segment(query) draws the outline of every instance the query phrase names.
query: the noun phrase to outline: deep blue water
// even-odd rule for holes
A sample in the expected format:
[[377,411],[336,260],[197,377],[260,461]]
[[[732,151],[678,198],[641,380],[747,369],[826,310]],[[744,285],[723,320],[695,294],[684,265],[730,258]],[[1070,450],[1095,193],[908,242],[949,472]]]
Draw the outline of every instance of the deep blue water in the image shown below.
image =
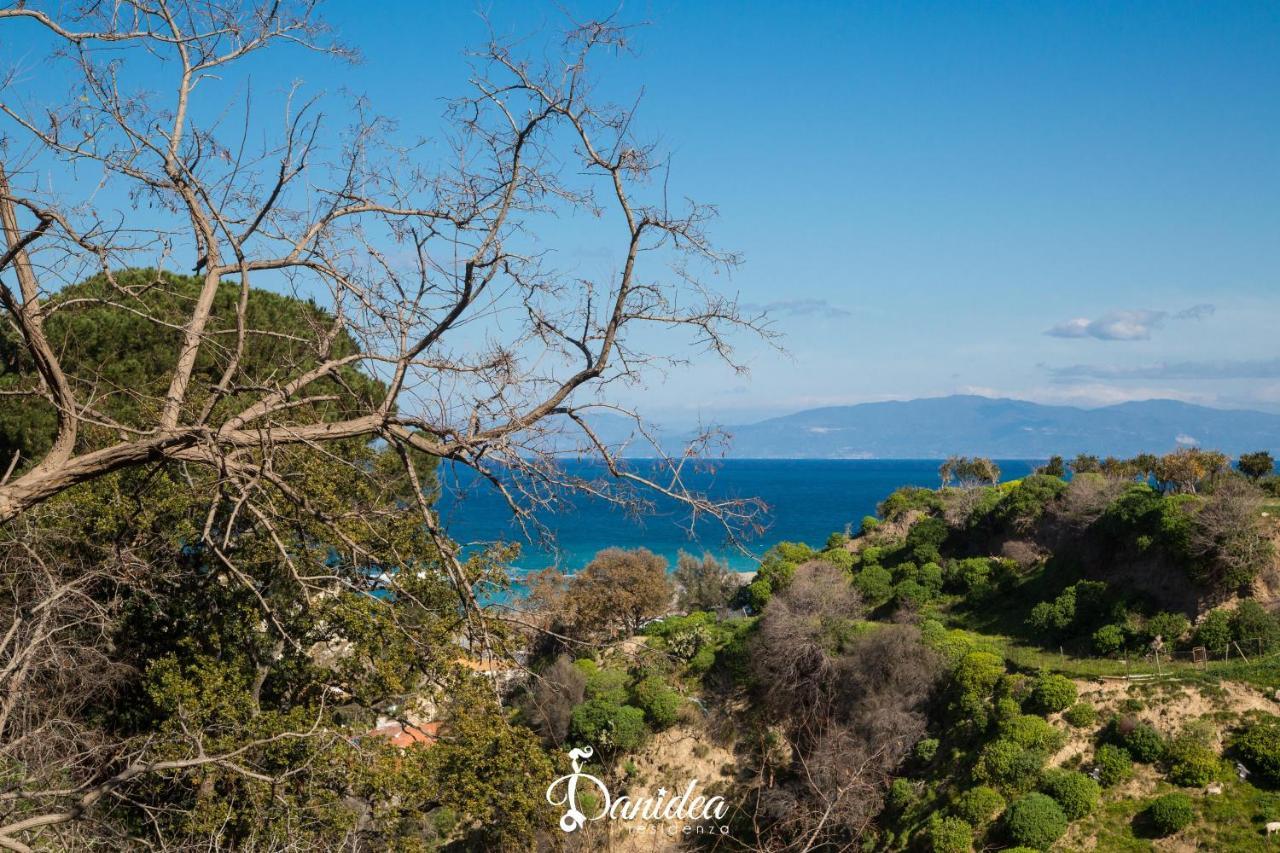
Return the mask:
[[[669,501],[657,501],[653,512],[637,520],[600,500],[575,496],[569,508],[539,517],[554,533],[553,547],[526,541],[502,498],[469,469],[446,465],[439,471],[443,490],[439,506],[450,536],[465,544],[502,540],[522,542],[522,554],[514,563],[515,575],[556,565],[571,573],[584,566],[597,551],[607,547],[646,547],[673,562],[681,549],[697,554],[708,550],[739,571],[754,570],[756,556],[778,541],[799,541],[820,547],[831,533],[858,527],[863,516],[874,513],[876,504],[896,488],[906,485],[937,487],[939,460],[725,460],[685,478],[690,487],[718,498],[761,498],[768,506],[766,531],[744,543],[753,554],[745,554],[727,545],[722,527],[714,523],[700,523],[692,539],[685,526],[690,518],[686,509]],[[998,461],[1006,480],[1026,476],[1038,462],[1002,460]],[[576,463],[576,473],[602,473],[601,469],[588,463]],[[628,464],[641,469],[654,464],[636,459]]]

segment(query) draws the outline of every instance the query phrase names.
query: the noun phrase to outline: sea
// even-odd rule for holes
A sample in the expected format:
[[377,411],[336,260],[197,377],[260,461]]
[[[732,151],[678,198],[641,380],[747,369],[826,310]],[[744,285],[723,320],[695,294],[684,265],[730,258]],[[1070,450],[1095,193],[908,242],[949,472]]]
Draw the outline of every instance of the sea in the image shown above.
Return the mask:
[[[545,534],[521,528],[500,492],[468,467],[446,462],[439,471],[442,492],[437,505],[449,535],[470,551],[497,541],[518,543],[521,551],[509,568],[514,581],[527,572],[553,567],[570,574],[585,566],[598,551],[609,547],[646,548],[667,559],[672,567],[681,550],[697,555],[711,553],[736,571],[753,572],[763,551],[781,541],[801,542],[820,548],[832,533],[858,529],[864,516],[874,514],[878,503],[897,488],[907,485],[937,487],[939,460],[834,460],[732,459],[704,465],[683,474],[687,487],[716,499],[758,499],[764,503],[763,532],[732,542],[721,524],[707,518],[690,525],[690,512],[682,503],[650,494],[652,504],[644,514],[630,514],[601,499],[580,495],[565,495],[562,507],[536,515]],[[1004,480],[1028,475],[1043,460],[997,460]],[[590,479],[607,476],[600,462],[565,462],[573,475]],[[633,459],[627,463],[637,473],[662,478],[655,461]]]

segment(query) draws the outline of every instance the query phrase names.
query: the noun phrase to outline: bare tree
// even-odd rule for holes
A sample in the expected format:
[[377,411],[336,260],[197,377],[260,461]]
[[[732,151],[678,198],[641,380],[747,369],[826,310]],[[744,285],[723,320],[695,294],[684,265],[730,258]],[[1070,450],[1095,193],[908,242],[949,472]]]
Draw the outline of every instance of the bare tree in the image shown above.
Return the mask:
[[1223,477],[1200,506],[1192,511],[1188,533],[1189,550],[1194,559],[1198,576],[1216,592],[1225,596],[1245,588],[1260,574],[1271,566],[1275,546],[1260,526],[1262,494],[1255,486],[1239,477]]
[[[687,501],[696,511],[733,515],[742,505],[713,502],[686,489],[677,460],[659,480],[628,468],[590,426],[592,409],[631,414],[611,401],[611,389],[633,382],[665,360],[634,341],[641,326],[689,330],[695,342],[734,364],[726,330],[763,326],[700,284],[695,271],[730,269],[738,258],[715,250],[703,230],[714,209],[691,203],[676,211],[649,183],[662,161],[633,137],[633,111],[595,104],[587,64],[594,53],[625,48],[627,29],[607,23],[584,24],[567,35],[564,58],[536,68],[497,40],[475,57],[474,92],[451,103],[450,156],[431,163],[419,148],[395,148],[396,125],[357,106],[351,126],[332,132],[315,100],[291,89],[282,103],[278,134],[253,119],[225,121],[248,78],[239,66],[251,55],[277,48],[352,55],[330,38],[310,2],[200,3],[88,3],[62,16],[22,5],[0,10],[6,26],[49,51],[44,75],[66,74],[70,89],[61,104],[29,103],[16,70],[0,90],[7,140],[0,190],[5,243],[0,300],[38,375],[24,393],[57,409],[56,433],[42,459],[14,460],[0,490],[0,522],[72,486],[157,457],[209,466],[237,478],[263,476],[270,453],[283,446],[365,437],[470,465],[500,485],[521,517],[564,484],[619,495],[605,486],[571,481],[550,455],[548,435],[572,428],[578,449],[603,459],[614,478]],[[151,317],[145,293],[170,286],[160,274],[144,286],[123,286],[114,276],[122,266],[170,268],[185,261],[199,275],[199,289],[179,324],[180,334],[166,388],[137,423],[115,421],[101,402],[128,389],[101,387],[91,372],[71,375],[45,333],[49,313],[85,307],[55,298],[63,286],[97,272],[113,284],[108,300]],[[267,333],[246,323],[244,306],[257,283],[290,289],[328,306],[333,322],[307,339],[308,358],[282,365],[267,386],[245,387],[238,369],[246,338]],[[556,270],[549,249],[531,238],[552,215],[601,216],[618,235],[616,271],[584,280]],[[385,381],[386,393],[339,417],[299,422],[285,417],[320,384],[354,365]],[[239,289],[239,311],[233,334],[210,334],[211,307],[221,287]],[[210,348],[225,354],[225,369],[212,387],[192,387],[193,367]],[[87,446],[80,440],[87,424],[103,425],[112,439]],[[359,342],[359,351],[339,354],[333,344],[343,332]]]
[[586,677],[582,670],[574,666],[568,655],[561,655],[543,671],[533,675],[519,703],[522,711],[533,729],[546,740],[559,747],[567,738],[573,709],[583,702]]

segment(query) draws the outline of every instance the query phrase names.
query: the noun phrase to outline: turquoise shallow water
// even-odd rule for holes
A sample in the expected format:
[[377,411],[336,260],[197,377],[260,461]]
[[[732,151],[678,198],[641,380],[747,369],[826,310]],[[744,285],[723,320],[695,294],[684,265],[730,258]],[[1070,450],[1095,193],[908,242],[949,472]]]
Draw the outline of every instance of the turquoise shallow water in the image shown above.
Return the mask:
[[[673,562],[681,549],[695,553],[708,551],[727,561],[734,570],[749,571],[755,569],[755,557],[727,546],[722,528],[713,523],[699,523],[692,539],[687,531],[688,511],[668,500],[655,502],[654,511],[639,519],[630,517],[600,500],[574,496],[568,509],[540,516],[543,523],[555,533],[554,545],[526,542],[501,497],[468,469],[448,465],[440,471],[443,491],[438,507],[453,539],[469,545],[501,539],[522,542],[522,554],[514,563],[514,575],[555,565],[570,573],[582,567],[598,551],[607,547],[646,547]],[[760,497],[768,506],[766,532],[745,544],[756,555],[783,539],[821,546],[830,533],[858,526],[863,516],[874,513],[877,502],[901,485],[937,486],[939,460],[726,460],[686,478],[691,487],[719,498]],[[1027,475],[1038,462],[999,460],[1004,478],[1011,479]],[[576,463],[576,474],[601,474],[601,469],[589,463]],[[629,464],[641,469],[654,464],[637,459]]]

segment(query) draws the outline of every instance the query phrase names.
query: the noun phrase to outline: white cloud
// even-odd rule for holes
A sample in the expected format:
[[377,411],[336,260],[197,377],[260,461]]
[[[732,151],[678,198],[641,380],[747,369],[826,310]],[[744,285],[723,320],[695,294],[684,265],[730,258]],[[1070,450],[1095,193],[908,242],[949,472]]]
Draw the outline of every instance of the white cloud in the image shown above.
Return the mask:
[[1129,311],[1115,311],[1094,320],[1086,318],[1076,318],[1057,325],[1047,330],[1046,334],[1054,337],[1071,338],[1091,337],[1099,340],[1118,341],[1144,340],[1150,338],[1152,329],[1157,328],[1168,315],[1162,311],[1140,309]]
[[1172,314],[1166,311],[1151,309],[1138,309],[1113,311],[1095,319],[1079,317],[1057,324],[1044,332],[1050,336],[1064,338],[1091,338],[1108,341],[1129,341],[1150,339],[1153,330],[1160,328],[1167,319],[1184,320],[1198,320],[1213,314],[1216,306],[1203,302]]

